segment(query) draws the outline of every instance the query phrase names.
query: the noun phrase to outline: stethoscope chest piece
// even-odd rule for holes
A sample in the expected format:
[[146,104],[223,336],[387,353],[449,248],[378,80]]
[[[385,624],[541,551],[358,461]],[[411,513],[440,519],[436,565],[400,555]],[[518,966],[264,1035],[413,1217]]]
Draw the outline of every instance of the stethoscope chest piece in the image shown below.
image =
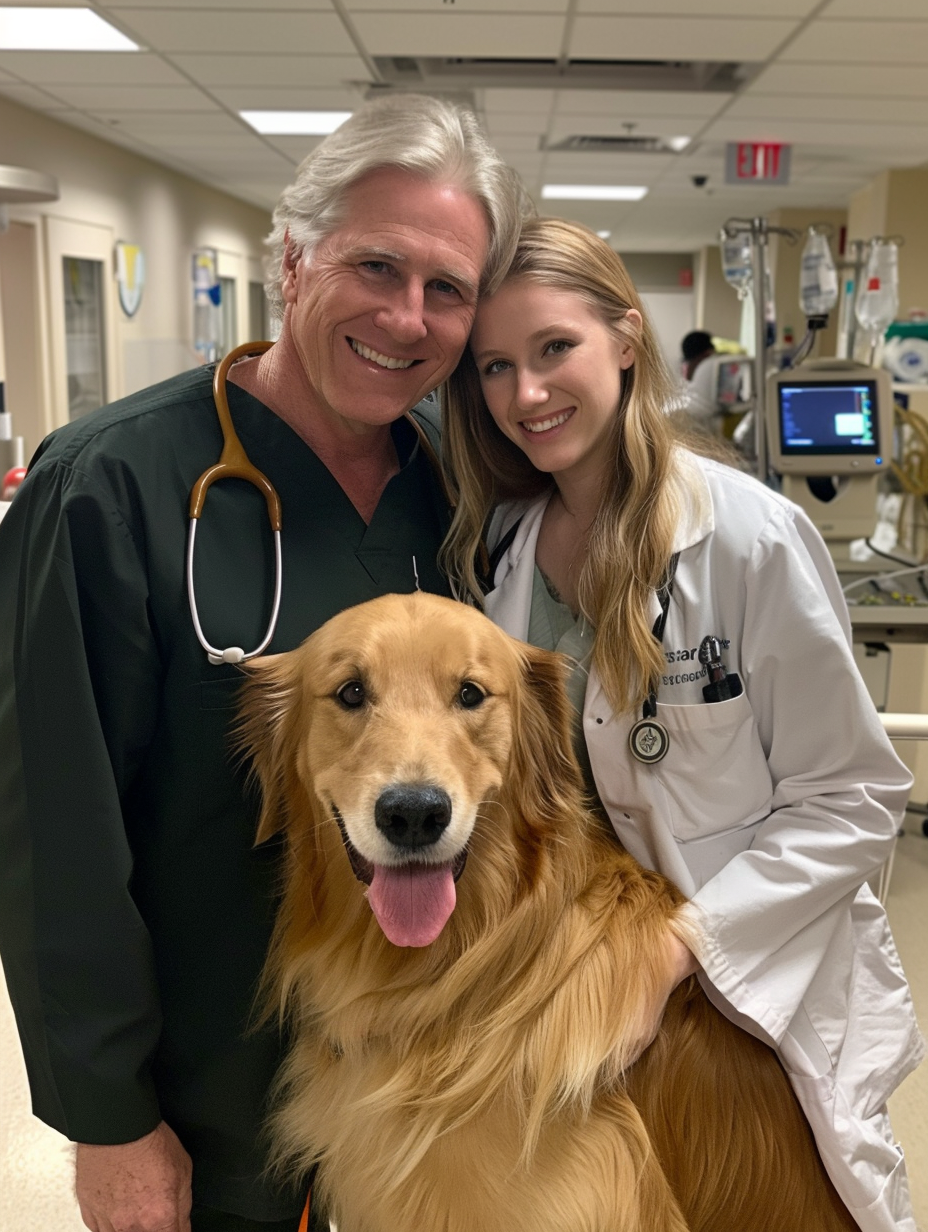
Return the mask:
[[662,760],[666,755],[670,746],[670,738],[666,728],[653,717],[645,717],[634,724],[629,733],[628,742],[630,751],[637,760],[645,764],[653,764]]

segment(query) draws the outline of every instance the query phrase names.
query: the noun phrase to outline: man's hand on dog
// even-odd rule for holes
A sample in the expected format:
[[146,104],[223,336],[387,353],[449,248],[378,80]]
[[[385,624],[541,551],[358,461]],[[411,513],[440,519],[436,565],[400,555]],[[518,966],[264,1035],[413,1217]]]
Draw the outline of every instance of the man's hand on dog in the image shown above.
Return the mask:
[[76,1192],[82,1219],[91,1232],[190,1232],[191,1186],[192,1164],[189,1156],[172,1130],[163,1121],[151,1133],[133,1142],[116,1145],[78,1145],[76,1159]]

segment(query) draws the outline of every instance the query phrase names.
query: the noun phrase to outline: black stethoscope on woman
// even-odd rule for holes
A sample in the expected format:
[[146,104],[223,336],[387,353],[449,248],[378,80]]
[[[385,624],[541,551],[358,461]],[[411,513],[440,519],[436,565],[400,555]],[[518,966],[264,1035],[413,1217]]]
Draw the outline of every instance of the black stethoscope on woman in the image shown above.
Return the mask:
[[[655,764],[665,757],[670,746],[670,737],[666,727],[657,718],[657,681],[652,681],[648,696],[643,703],[642,718],[633,725],[628,736],[629,750],[636,759],[645,764]],[[704,702],[713,703],[736,699],[743,691],[743,685],[737,673],[727,671],[721,661],[722,643],[720,638],[710,635],[702,638],[697,656],[705,671],[707,682],[702,688]],[[662,647],[679,554],[675,553],[670,560],[663,582],[658,592],[660,611],[651,633]]]
[[[281,504],[279,496],[270,481],[249,459],[233,425],[227,395],[227,379],[230,368],[239,359],[263,354],[273,345],[271,341],[246,343],[234,349],[217,365],[213,380],[213,398],[222,433],[223,445],[219,460],[198,478],[191,491],[189,505],[189,523],[186,559],[186,579],[189,604],[195,633],[211,664],[240,664],[263,653],[273,638],[277,625],[282,595]],[[210,644],[203,633],[196,602],[193,576],[196,529],[204,508],[207,491],[215,481],[227,478],[243,479],[260,490],[265,499],[275,547],[275,582],[271,614],[264,637],[254,649],[246,651],[237,645],[221,649]],[[409,413],[404,416],[412,425],[426,456],[444,487],[439,459],[423,429]]]

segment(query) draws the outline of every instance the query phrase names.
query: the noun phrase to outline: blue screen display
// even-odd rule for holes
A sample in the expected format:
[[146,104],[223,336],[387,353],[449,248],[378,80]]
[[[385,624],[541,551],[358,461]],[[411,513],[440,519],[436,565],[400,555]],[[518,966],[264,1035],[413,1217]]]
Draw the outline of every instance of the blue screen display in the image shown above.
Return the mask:
[[830,382],[783,383],[779,385],[779,408],[782,454],[787,455],[820,454],[851,455],[877,455],[881,451],[878,435],[877,392],[874,381],[834,381]]

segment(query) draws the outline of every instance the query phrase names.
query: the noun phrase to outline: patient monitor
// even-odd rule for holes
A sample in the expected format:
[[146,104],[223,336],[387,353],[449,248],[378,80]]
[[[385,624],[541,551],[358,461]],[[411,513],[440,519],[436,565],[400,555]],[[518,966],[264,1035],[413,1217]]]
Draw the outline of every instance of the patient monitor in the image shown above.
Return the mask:
[[848,552],[851,540],[869,537],[875,529],[878,485],[892,452],[893,402],[890,375],[885,370],[864,367],[851,361],[829,359],[809,362],[799,368],[779,372],[768,379],[766,409],[770,468],[782,477],[782,493],[804,509],[825,539],[838,566],[853,566]]

